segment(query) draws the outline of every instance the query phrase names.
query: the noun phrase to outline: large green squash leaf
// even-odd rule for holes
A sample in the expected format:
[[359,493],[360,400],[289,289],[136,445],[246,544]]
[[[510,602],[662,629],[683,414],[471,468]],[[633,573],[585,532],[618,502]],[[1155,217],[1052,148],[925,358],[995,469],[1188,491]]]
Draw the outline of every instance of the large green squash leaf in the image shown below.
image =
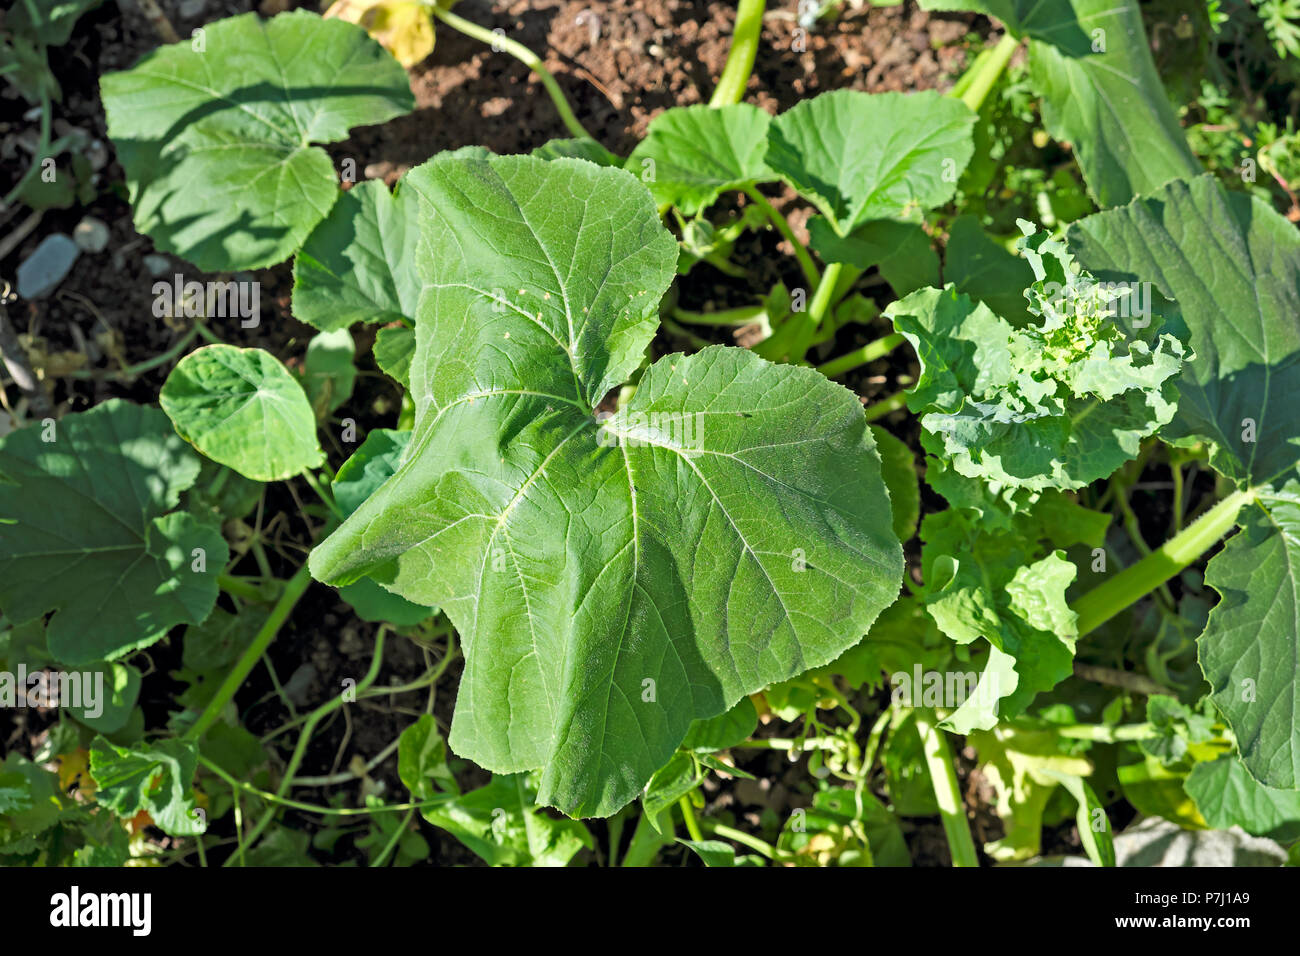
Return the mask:
[[257,481],[283,480],[325,460],[316,436],[316,419],[303,388],[274,356],[262,349],[217,344],[206,346],[186,355],[170,373],[160,392],[160,403],[179,434],[209,458]]
[[1198,175],[1202,169],[1190,150],[1155,69],[1137,0],[1071,0],[1078,25],[1091,41],[1090,47],[1078,50],[1077,37],[1067,46],[1036,40],[1030,43],[1031,85],[1042,97],[1043,120],[1052,137],[1072,144],[1090,194],[1100,206],[1115,206],[1152,192],[1172,180]]
[[626,168],[647,183],[657,203],[675,205],[684,215],[693,216],[712,204],[722,192],[774,179],[776,175],[763,161],[771,118],[764,110],[748,104],[734,104],[717,108],[701,105],[669,109],[651,122],[645,137],[625,163]]
[[291,255],[332,206],[340,191],[330,155],[314,144],[341,141],[355,125],[380,123],[412,110],[414,102],[404,69],[357,25],[296,10],[265,22],[250,12],[205,26],[202,51],[189,40],[154,50],[130,70],[104,75],[100,84],[110,134],[127,177],[136,228],[152,238],[156,246],[209,271],[231,271],[275,264]]
[[217,596],[217,578],[229,555],[219,530],[173,508],[199,473],[199,460],[174,432],[162,412],[112,399],[87,412],[69,415],[48,429],[31,426],[0,439],[0,610],[16,624],[54,610],[47,632],[49,651],[61,662],[74,665],[114,658],[158,640],[175,623],[199,624],[211,611]]
[[801,101],[772,121],[765,163],[821,211],[837,233],[843,237],[868,220],[902,218],[945,203],[955,192],[957,180],[972,155],[975,114],[958,100],[933,92],[868,94],[844,89]]
[[898,590],[903,565],[877,456],[857,398],[808,369],[771,365],[745,350],[712,348],[690,357],[668,356],[646,369],[630,402],[610,417],[597,419],[596,406],[636,370],[656,327],[655,308],[674,273],[677,251],[646,190],[627,173],[578,161],[507,157],[478,160],[447,157],[417,167],[406,180],[425,200],[418,259],[423,287],[411,381],[417,421],[401,466],[311,557],[312,572],[327,584],[346,584],[368,574],[415,603],[443,607],[464,639],[466,663],[450,737],[452,749],[499,773],[543,767],[539,799],[572,814],[609,814],[633,799],[684,738],[692,721],[720,714],[748,693],[831,660],[857,642]]

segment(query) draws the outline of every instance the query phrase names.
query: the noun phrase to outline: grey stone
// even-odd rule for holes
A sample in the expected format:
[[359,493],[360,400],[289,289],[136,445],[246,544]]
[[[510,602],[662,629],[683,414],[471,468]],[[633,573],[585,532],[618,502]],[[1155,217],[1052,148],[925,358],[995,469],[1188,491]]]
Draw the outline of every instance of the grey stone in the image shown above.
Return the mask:
[[67,275],[80,254],[80,250],[75,242],[65,234],[57,233],[46,237],[17,269],[17,291],[21,297],[31,299],[43,297],[53,291]]
[[73,239],[82,251],[92,253],[102,252],[107,246],[110,238],[109,230],[106,224],[97,218],[90,216],[86,216],[76,226],[73,233]]
[[171,262],[166,256],[155,253],[144,256],[143,262],[150,274],[156,277],[164,275],[171,270]]

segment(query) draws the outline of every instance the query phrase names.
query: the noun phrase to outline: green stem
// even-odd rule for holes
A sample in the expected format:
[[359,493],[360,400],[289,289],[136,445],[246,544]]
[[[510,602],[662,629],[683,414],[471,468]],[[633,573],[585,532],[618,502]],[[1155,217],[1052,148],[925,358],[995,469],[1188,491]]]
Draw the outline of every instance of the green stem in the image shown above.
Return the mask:
[[903,342],[905,338],[899,333],[892,333],[817,367],[817,370],[827,377],[832,379],[886,355]]
[[820,282],[820,274],[807,249],[796,237],[788,221],[758,190],[755,186],[751,185],[744,189],[745,194],[764,214],[785,240],[791,244],[800,267],[810,288],[816,288]]
[[354,808],[341,808],[303,802],[279,796],[237,779],[222,768],[200,753],[198,757],[199,764],[235,788],[270,803],[308,813],[331,816],[366,816],[379,813],[417,810],[446,803],[456,797],[452,794],[443,794],[426,801]]
[[333,515],[341,521],[347,517],[338,506],[332,494],[324,488],[315,474],[310,469],[306,469],[300,474],[316,495],[327,507]]
[[564,124],[574,137],[595,139],[578,121],[557,82],[538,56],[525,46],[501,33],[496,33],[445,10],[437,2],[427,5],[427,9],[439,20],[458,31],[497,49],[507,52],[535,72],[550,96]]
[[713,108],[740,103],[752,71],[760,39],[765,0],[739,0],[730,50],[717,86],[708,105]]
[[978,867],[978,858],[965,815],[958,782],[950,750],[942,730],[938,728],[930,712],[918,709],[915,713],[915,725],[922,741],[924,753],[949,846],[954,867]]
[[984,101],[1002,74],[1019,44],[1019,40],[1008,32],[1004,34],[996,46],[985,56],[981,54],[971,68],[961,79],[952,92],[973,111],[978,113]]
[[1062,725],[1049,728],[1061,736],[1072,739],[1079,739],[1107,743],[1142,740],[1155,736],[1155,729],[1151,723],[1143,723],[1129,725],[1111,726],[1092,724]]
[[711,832],[715,836],[733,841],[754,850],[769,859],[776,861],[780,861],[787,858],[787,854],[763,840],[749,834],[726,825],[706,820],[705,825]]
[[1182,531],[1150,554],[1080,597],[1071,606],[1078,616],[1078,635],[1086,635],[1163,584],[1197,559],[1231,530],[1242,507],[1255,499],[1255,489],[1237,491],[1225,498]]
[[167,363],[180,354],[199,333],[196,325],[186,332],[175,344],[165,351],[148,359],[113,372],[104,372],[94,369],[79,369],[68,372],[66,377],[76,379],[87,379],[102,378],[110,380],[128,380]]
[[284,589],[263,625],[228,674],[205,709],[184,736],[188,740],[197,742],[219,717],[225,705],[234,695],[272,641],[311,582],[311,576],[305,564],[295,575],[286,582]]
[[218,587],[230,595],[239,599],[256,603],[268,603],[275,599],[275,593],[268,593],[268,589],[261,585],[253,582],[258,579],[222,574],[218,576]]
[[682,796],[678,801],[686,828],[692,840],[702,842],[704,838],[688,794]]
[[865,417],[868,422],[874,421],[906,406],[906,391],[899,391],[868,406],[865,410]]
[[414,809],[408,811],[406,816],[396,829],[380,854],[369,864],[373,868],[382,867],[386,862],[389,856],[393,851],[404,834],[414,815]]
[[[345,705],[348,701],[342,694],[332,698],[313,711],[304,724],[296,746],[276,792],[276,797],[282,800],[291,788],[316,727],[326,716]],[[384,639],[388,626],[382,624],[376,632],[374,655],[369,670],[355,686],[354,691],[357,697],[368,688],[377,677],[382,664]],[[252,846],[273,820],[277,811],[274,805],[267,809],[258,822],[241,840],[240,846]]]
[[788,350],[782,358],[792,364],[797,364],[803,361],[817,331],[834,302],[841,271],[845,267],[840,263],[833,263],[828,265],[820,280],[806,314],[802,317],[796,316],[790,320],[795,324],[791,331]]
[[733,327],[746,325],[762,319],[767,312],[762,304],[756,304],[711,312],[696,312],[674,308],[671,312],[671,316],[678,321],[690,324],[721,327]]

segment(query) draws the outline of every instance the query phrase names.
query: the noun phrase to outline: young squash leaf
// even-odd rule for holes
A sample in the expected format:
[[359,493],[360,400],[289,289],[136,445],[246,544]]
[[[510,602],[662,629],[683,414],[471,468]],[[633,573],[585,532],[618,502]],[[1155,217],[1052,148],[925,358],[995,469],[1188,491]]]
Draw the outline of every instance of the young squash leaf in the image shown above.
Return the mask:
[[324,421],[351,397],[357,376],[355,363],[356,347],[351,334],[345,327],[331,332],[322,332],[312,337],[306,349],[301,376],[301,381],[311,407],[318,421]]
[[895,93],[870,94],[842,89],[803,100],[772,120],[765,163],[825,215],[835,233],[845,237],[862,224],[872,219],[900,219],[943,204],[954,195],[957,179],[972,155],[975,114],[958,100],[930,91],[909,94]]
[[206,346],[186,355],[170,373],[160,392],[160,404],[179,434],[209,458],[255,481],[284,480],[322,463],[324,458],[316,436],[316,419],[303,388],[274,356],[262,349],[217,344]]
[[567,159],[444,157],[416,168],[407,177],[428,203],[417,256],[424,286],[410,376],[417,420],[402,465],[310,558],[313,575],[336,586],[369,575],[413,602],[443,607],[463,637],[467,659],[449,742],[454,750],[499,773],[543,767],[539,800],[573,814],[608,815],[632,800],[687,734],[691,721],[720,714],[748,693],[831,660],[860,639],[878,613],[896,598],[903,565],[877,456],[857,398],[810,369],[771,365],[745,350],[720,348],[661,359],[645,371],[630,402],[608,418],[596,419],[596,406],[635,371],[656,328],[656,304],[674,275],[678,249],[644,188],[625,172]]
[[415,334],[413,329],[407,326],[397,325],[381,329],[377,334],[372,349],[376,364],[386,373],[398,382],[409,392],[410,386],[410,366],[414,357],[415,345]]
[[645,137],[626,161],[625,168],[646,183],[659,206],[673,205],[685,216],[695,216],[712,205],[723,192],[774,180],[776,175],[763,160],[772,119],[768,113],[756,106],[740,103],[715,108],[705,105],[671,108],[652,120]]
[[412,324],[420,292],[413,256],[419,229],[418,194],[400,183],[392,194],[380,180],[357,184],[340,197],[328,214],[310,234],[295,258],[292,309],[294,317],[322,331],[336,331],[358,322]]
[[316,144],[344,140],[353,126],[384,122],[415,107],[404,68],[359,26],[295,10],[265,22],[251,13],[208,24],[199,42],[188,40],[149,52],[133,69],[104,75],[100,85],[110,133],[126,175],[137,230],[150,236],[159,249],[176,254],[208,272],[250,269],[278,263],[292,254],[330,209],[340,192],[331,157]]
[[216,578],[228,559],[228,548],[218,528],[175,510],[182,491],[192,485],[199,472],[199,459],[174,433],[162,412],[111,399],[89,411],[68,416],[52,425],[22,429],[0,439],[0,607],[8,619],[19,624],[54,610],[47,632],[49,651],[62,663],[77,665],[114,658],[159,640],[174,624],[201,622],[211,612],[217,596]]
[[430,714],[424,714],[401,732],[398,744],[398,769],[399,777],[410,793],[413,801],[428,801],[440,793],[460,793],[460,788],[447,763],[447,750],[445,742],[438,731],[435,718]]
[[554,139],[532,150],[531,155],[546,160],[565,158],[583,159],[600,166],[623,166],[624,160],[612,153],[594,139],[583,137]]

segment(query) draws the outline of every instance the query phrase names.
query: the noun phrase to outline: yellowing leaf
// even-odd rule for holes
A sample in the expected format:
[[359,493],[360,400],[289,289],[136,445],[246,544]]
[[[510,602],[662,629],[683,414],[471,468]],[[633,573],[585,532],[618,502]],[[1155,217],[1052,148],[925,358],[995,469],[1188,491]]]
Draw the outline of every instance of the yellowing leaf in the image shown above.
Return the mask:
[[421,3],[403,0],[337,0],[324,13],[325,18],[338,18],[360,25],[405,67],[409,68],[419,63],[432,53],[436,41],[431,17]]

